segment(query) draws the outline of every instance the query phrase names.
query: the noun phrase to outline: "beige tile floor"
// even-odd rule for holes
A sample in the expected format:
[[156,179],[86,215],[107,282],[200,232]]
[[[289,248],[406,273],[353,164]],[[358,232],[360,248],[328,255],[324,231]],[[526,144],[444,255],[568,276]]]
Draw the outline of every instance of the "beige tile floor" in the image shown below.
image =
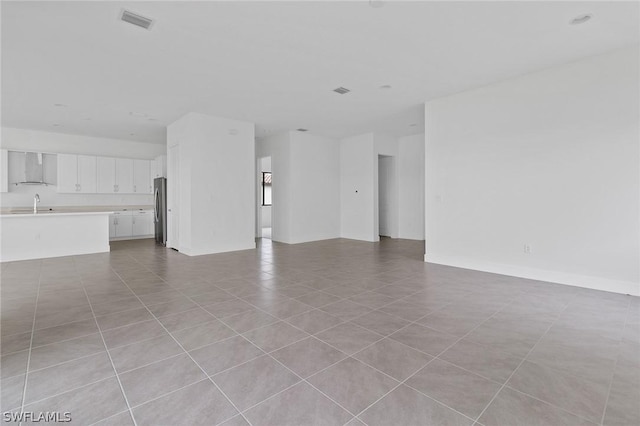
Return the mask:
[[112,244],[112,253],[2,264],[2,355],[1,374],[2,412],[71,412],[72,424],[149,425],[381,425],[481,424],[486,425],[640,425],[640,303],[638,298],[423,263],[420,242],[386,239],[376,244],[341,239],[290,246],[264,239],[256,250],[189,258],[145,240]]

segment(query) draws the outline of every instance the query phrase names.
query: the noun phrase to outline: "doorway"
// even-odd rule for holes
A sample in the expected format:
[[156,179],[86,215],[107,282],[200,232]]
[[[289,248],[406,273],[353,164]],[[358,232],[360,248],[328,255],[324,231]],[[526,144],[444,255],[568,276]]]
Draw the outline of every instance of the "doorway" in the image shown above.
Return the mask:
[[394,193],[393,189],[394,179],[394,158],[391,156],[378,155],[378,233],[380,237],[391,237],[393,233],[393,218]]
[[263,157],[259,159],[259,171],[258,176],[260,183],[260,193],[258,199],[259,204],[258,205],[259,212],[258,219],[259,237],[268,239],[272,239],[272,178],[271,157]]

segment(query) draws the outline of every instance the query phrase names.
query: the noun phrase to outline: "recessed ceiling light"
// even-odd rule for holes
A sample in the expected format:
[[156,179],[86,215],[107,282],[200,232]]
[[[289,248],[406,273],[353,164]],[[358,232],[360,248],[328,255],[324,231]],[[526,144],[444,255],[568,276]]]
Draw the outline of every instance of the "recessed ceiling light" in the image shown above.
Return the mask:
[[342,95],[343,95],[350,92],[350,90],[346,88],[342,87],[339,87],[333,90],[333,91]]
[[302,128],[298,128],[297,131],[302,132],[307,132],[308,130],[309,129]]
[[577,25],[585,23],[592,19],[592,15],[590,14],[582,14],[584,15],[580,15],[571,20],[570,24],[573,25]]
[[388,85],[383,85],[379,87],[379,89],[383,89],[384,90],[393,88],[391,87],[393,86],[386,84]]
[[55,103],[54,106],[57,107],[67,107],[67,105],[65,104],[59,103]]
[[131,116],[140,117],[147,117],[147,115],[146,113],[136,112],[131,112],[129,113]]

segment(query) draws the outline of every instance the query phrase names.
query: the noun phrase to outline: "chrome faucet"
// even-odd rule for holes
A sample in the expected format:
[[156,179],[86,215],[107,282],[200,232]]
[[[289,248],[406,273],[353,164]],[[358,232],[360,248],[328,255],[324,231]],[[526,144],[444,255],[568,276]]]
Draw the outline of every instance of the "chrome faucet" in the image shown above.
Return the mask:
[[34,196],[33,212],[34,214],[37,213],[37,203],[41,202],[40,201],[39,193],[38,195],[37,192]]

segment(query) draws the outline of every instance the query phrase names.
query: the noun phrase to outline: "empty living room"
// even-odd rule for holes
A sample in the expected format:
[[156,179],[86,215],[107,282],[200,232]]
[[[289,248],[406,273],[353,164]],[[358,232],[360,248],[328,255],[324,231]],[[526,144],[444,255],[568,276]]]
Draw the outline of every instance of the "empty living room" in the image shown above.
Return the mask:
[[2,424],[294,426],[583,426],[640,426],[640,1],[212,1],[0,1],[0,412]]

